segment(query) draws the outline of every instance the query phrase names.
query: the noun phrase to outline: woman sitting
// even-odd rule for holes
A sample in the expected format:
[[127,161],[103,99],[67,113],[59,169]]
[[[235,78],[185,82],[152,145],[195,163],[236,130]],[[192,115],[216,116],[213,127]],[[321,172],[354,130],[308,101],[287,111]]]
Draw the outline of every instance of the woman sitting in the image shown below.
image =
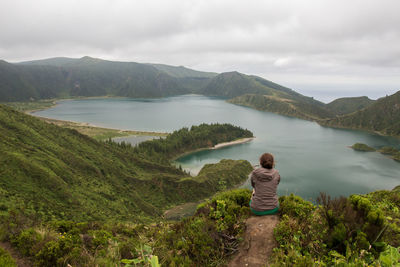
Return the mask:
[[277,193],[277,188],[280,181],[280,175],[278,170],[274,169],[274,158],[272,154],[268,153],[264,153],[260,158],[260,165],[262,166],[254,170],[251,174],[251,184],[253,188],[253,194],[250,203],[250,208],[252,212],[256,215],[265,215],[276,214],[279,209],[279,205]]

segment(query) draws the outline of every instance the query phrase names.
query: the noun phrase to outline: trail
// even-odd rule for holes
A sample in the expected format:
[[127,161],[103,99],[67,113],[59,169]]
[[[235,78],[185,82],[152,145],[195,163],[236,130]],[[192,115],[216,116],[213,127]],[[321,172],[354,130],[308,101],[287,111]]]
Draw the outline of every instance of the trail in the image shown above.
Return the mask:
[[18,267],[29,267],[34,265],[30,262],[30,261],[25,258],[22,257],[19,252],[14,249],[8,242],[0,242],[0,247],[7,251],[9,253],[16,263]]
[[272,251],[277,245],[273,234],[275,226],[279,223],[279,215],[268,215],[266,216],[253,216],[246,220],[246,230],[244,236],[244,240],[240,246],[236,255],[228,265],[230,267],[253,267],[266,266],[268,262],[268,259],[272,253]]

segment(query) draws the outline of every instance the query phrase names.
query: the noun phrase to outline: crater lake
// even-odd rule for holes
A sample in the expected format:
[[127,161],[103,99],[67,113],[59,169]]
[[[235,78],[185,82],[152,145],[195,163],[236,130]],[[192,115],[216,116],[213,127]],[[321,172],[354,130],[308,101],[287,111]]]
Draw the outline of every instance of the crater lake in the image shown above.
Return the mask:
[[[33,113],[34,115],[56,119],[90,123],[97,126],[130,130],[168,132],[203,123],[229,123],[251,130],[256,138],[251,142],[214,150],[205,150],[186,155],[178,159],[177,163],[193,174],[197,173],[204,164],[217,162],[222,159],[246,159],[253,165],[257,165],[259,156],[266,151],[275,155],[276,167],[281,175],[281,183],[278,189],[280,195],[295,193],[306,199],[315,199],[321,191],[333,196],[346,196],[357,193],[365,193],[381,189],[391,189],[400,184],[400,163],[386,156],[376,152],[357,152],[348,147],[360,141],[374,147],[391,146],[400,148],[400,142],[398,138],[381,136],[361,131],[337,129],[323,127],[314,122],[284,116],[227,103],[225,99],[195,95],[184,95],[173,97],[154,99],[105,98],[61,101],[55,107]],[[251,187],[248,183],[243,186]]]

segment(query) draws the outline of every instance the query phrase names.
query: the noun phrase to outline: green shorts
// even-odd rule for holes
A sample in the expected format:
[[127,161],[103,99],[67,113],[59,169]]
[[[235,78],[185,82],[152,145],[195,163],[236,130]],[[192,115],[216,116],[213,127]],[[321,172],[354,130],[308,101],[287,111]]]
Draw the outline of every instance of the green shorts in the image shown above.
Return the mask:
[[279,209],[279,203],[276,208],[270,210],[260,211],[255,210],[251,208],[251,199],[249,203],[249,204],[251,212],[256,215],[259,216],[268,215],[272,215],[278,213]]

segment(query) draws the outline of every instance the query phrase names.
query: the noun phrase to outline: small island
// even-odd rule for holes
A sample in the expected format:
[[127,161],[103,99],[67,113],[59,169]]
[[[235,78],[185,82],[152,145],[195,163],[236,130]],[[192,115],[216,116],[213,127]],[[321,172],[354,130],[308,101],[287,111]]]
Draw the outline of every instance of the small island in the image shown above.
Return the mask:
[[361,143],[355,143],[355,144],[351,146],[351,148],[357,151],[368,152],[372,152],[376,151],[376,149],[369,146],[365,144]]
[[351,148],[357,151],[368,152],[378,152],[385,155],[389,155],[388,156],[396,161],[400,162],[400,150],[396,148],[388,146],[383,147],[379,149],[376,149],[365,144],[361,143],[355,143],[355,144],[351,146]]
[[400,150],[393,147],[385,146],[377,151],[385,155],[388,155],[393,159],[399,162],[400,162]]

